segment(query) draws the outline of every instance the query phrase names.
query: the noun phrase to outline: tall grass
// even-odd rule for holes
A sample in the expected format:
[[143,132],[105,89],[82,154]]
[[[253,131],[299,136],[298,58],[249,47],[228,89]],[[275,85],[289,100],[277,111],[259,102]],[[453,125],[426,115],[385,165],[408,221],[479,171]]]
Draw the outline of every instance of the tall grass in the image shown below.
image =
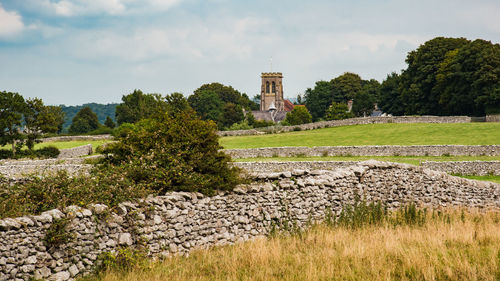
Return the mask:
[[[139,266],[127,273],[122,270],[110,270],[92,279],[108,281],[123,280],[318,280],[500,280],[500,213],[456,210],[448,210],[440,212],[427,212],[408,206],[396,212],[389,212],[380,205],[364,205],[365,211],[355,207],[344,215],[345,219],[330,225],[326,223],[314,226],[300,235],[279,235],[230,246],[194,251],[188,257],[177,256],[161,261]],[[399,223],[388,223],[387,217],[399,218]],[[353,219],[359,222],[353,224]]]

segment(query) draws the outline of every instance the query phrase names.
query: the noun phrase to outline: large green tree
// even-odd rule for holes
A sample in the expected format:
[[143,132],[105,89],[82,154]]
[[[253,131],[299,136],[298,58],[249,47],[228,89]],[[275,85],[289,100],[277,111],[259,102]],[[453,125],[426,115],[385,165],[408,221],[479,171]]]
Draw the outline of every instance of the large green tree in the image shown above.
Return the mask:
[[325,120],[340,120],[354,117],[354,115],[352,112],[348,112],[348,107],[346,103],[341,103],[333,102],[326,111]]
[[410,51],[405,61],[408,65],[407,69],[402,72],[400,79],[400,86],[402,99],[405,103],[405,114],[432,115],[440,115],[441,111],[439,103],[439,93],[432,90],[436,85],[436,74],[439,67],[445,58],[448,52],[462,47],[470,42],[464,38],[450,38],[438,37],[426,42],[414,51]]
[[304,96],[305,100],[305,104],[307,108],[312,116],[313,121],[316,121],[324,117],[326,111],[331,104],[333,100],[332,87],[332,83],[325,81],[317,81],[314,88],[308,88],[305,92]]
[[363,81],[359,75],[351,72],[347,72],[331,80],[332,85],[333,101],[343,103],[341,102],[346,102],[353,99],[362,89]]
[[85,107],[79,111],[73,119],[69,131],[71,133],[78,134],[87,133],[97,129],[100,125],[96,114],[88,107]]
[[24,128],[24,132],[26,136],[26,145],[29,150],[33,150],[34,146],[36,142],[41,136],[43,132],[42,130],[43,120],[39,117],[42,113],[45,106],[44,105],[42,100],[38,98],[34,98],[26,100],[26,108],[24,112],[24,121],[25,125]]
[[484,40],[478,39],[460,48],[448,52],[439,67],[436,73],[436,84],[432,91],[439,95],[439,104],[441,108],[441,113],[445,115],[468,115],[483,116],[487,113],[500,113],[500,45],[489,42]]
[[21,127],[23,119],[23,115],[26,110],[26,104],[23,97],[17,93],[2,91],[4,92],[0,92],[0,143],[2,146],[6,144],[12,144],[12,151],[14,158],[16,153],[16,142],[22,139]]
[[167,105],[163,97],[159,94],[145,94],[140,90],[135,90],[130,94],[122,96],[122,103],[117,106],[115,116],[116,116],[116,120],[119,125],[123,123],[134,123],[142,119],[146,118],[150,118],[154,115],[164,113],[167,109],[166,110]]
[[405,111],[405,106],[400,93],[400,77],[401,76],[394,72],[389,75],[387,75],[386,79],[382,83],[380,88],[379,101],[379,106],[382,110],[384,112],[399,116],[404,115]]
[[65,120],[65,114],[61,107],[62,106],[44,106],[38,115],[39,122],[41,125],[41,129],[43,133],[59,133],[62,131]]
[[[249,99],[247,95],[241,93],[230,86],[226,86],[219,83],[211,83],[209,84],[205,84],[194,91],[193,95],[188,97],[188,101],[192,108],[200,115],[203,120],[214,120],[218,125],[219,129],[223,129],[243,120],[243,109],[248,110],[254,110],[258,109],[258,105]],[[203,104],[207,102],[211,102],[211,104]]]

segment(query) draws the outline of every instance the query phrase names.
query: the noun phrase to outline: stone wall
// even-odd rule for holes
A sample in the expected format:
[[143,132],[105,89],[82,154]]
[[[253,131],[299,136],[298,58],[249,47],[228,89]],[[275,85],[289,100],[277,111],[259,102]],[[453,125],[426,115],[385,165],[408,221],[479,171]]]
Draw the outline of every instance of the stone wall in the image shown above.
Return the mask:
[[394,116],[392,117],[367,117],[353,118],[341,120],[324,121],[292,126],[278,126],[261,128],[246,130],[224,131],[220,131],[217,133],[221,136],[233,136],[252,135],[270,133],[290,132],[291,131],[316,129],[330,127],[353,125],[389,123],[470,123],[472,118],[465,116]]
[[488,175],[500,175],[500,161],[472,161],[450,162],[439,162],[427,161],[420,164],[424,167],[433,170],[445,172],[450,174],[473,175],[477,175],[481,176]]
[[243,158],[268,157],[325,156],[439,156],[446,155],[459,156],[463,155],[474,156],[496,156],[500,155],[500,145],[479,145],[475,146],[459,145],[426,145],[400,146],[385,145],[381,146],[335,146],[313,147],[274,147],[247,149],[225,149],[224,151],[234,159]]
[[107,135],[103,135],[83,136],[61,136],[45,138],[41,139],[42,142],[46,142],[65,141],[85,141],[106,140],[112,140],[113,138],[114,137],[108,134]]
[[486,118],[486,122],[500,122],[500,114],[496,114],[498,115],[487,115]]
[[91,155],[93,153],[92,144],[87,144],[89,145],[85,145],[67,149],[61,149],[59,154],[57,158],[59,159],[72,158],[83,156]]
[[[312,170],[334,170],[340,168],[358,165],[360,161],[268,161],[266,162],[235,162],[232,164],[239,167],[250,173],[275,172],[287,171],[295,169]],[[437,171],[445,172],[450,174],[473,175],[500,175],[500,161],[461,161],[441,162],[428,161],[420,163],[422,167]]]
[[[272,226],[293,221],[301,228],[311,222],[323,220],[327,209],[338,215],[343,204],[352,203],[356,193],[369,200],[379,200],[385,202],[392,209],[410,202],[433,208],[457,206],[500,209],[500,184],[475,181],[455,177],[414,166],[373,161],[366,161],[357,165],[329,171],[314,171],[296,170],[285,172],[254,175],[259,182],[238,187],[232,192],[210,197],[197,193],[169,193],[165,196],[151,197],[135,203],[122,203],[113,211],[102,205],[92,205],[87,209],[71,206],[63,210],[50,210],[39,215],[0,220],[0,280],[27,279],[31,277],[58,280],[68,280],[91,271],[101,253],[116,251],[118,247],[144,247],[149,256],[167,256],[209,246],[229,244],[250,239],[268,234]],[[65,232],[73,237],[70,242],[57,246],[50,246],[44,242],[47,231],[56,219],[62,218],[70,220]]]

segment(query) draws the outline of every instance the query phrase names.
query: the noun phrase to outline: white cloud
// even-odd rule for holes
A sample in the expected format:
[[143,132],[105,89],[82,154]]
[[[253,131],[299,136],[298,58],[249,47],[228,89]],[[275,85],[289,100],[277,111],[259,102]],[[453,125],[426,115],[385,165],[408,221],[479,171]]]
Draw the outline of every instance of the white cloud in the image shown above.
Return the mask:
[[21,17],[17,12],[13,11],[10,12],[5,10],[0,3],[0,38],[3,37],[10,37],[19,33],[22,32],[25,27],[22,21]]

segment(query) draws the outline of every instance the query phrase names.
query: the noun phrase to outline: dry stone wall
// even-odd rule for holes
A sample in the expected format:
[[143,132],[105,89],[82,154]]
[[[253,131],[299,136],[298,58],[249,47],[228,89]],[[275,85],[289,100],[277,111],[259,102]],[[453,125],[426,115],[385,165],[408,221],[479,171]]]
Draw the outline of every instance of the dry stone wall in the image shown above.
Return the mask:
[[391,117],[367,117],[353,118],[341,120],[324,121],[312,123],[290,126],[276,126],[246,130],[224,131],[220,131],[217,133],[221,136],[235,136],[252,135],[270,133],[277,133],[301,130],[307,130],[331,127],[354,125],[390,123],[471,123],[471,117],[463,116],[393,116]]
[[[277,161],[268,161],[266,162],[235,162],[232,164],[239,167],[250,173],[273,172],[277,172],[288,171],[296,169],[311,170],[334,170],[340,168],[358,165],[360,161]],[[450,174],[473,175],[500,175],[500,161],[463,161],[441,162],[428,161],[420,163],[422,167],[437,171],[445,172]]]
[[60,159],[69,158],[73,158],[83,156],[91,155],[93,153],[92,144],[87,144],[89,145],[85,145],[67,149],[61,149],[59,154],[57,158]]
[[[257,173],[252,175],[258,182],[237,187],[233,192],[208,197],[198,193],[169,193],[164,196],[150,197],[135,203],[122,203],[114,211],[103,205],[92,205],[87,209],[71,206],[63,210],[50,210],[39,215],[0,220],[0,280],[26,280],[31,277],[53,280],[70,280],[90,272],[96,264],[101,253],[114,252],[120,247],[142,247],[151,256],[167,256],[216,245],[225,245],[267,235],[274,225],[293,222],[299,227],[305,227],[308,223],[324,219],[326,210],[332,210],[334,214],[339,214],[343,204],[352,203],[357,193],[368,200],[384,201],[391,209],[409,202],[415,202],[423,206],[435,208],[450,206],[458,206],[500,209],[500,184],[468,180],[414,166],[373,161],[366,161],[356,165],[329,171],[325,170],[297,170],[274,173]],[[70,241],[54,247],[43,242],[54,221],[64,218],[70,221],[65,232],[72,237]]]
[[421,145],[407,146],[385,145],[379,146],[334,146],[312,147],[273,147],[246,149],[228,149],[222,150],[234,159],[243,158],[268,157],[327,156],[441,156],[445,155],[458,156],[464,155],[473,156],[496,156],[500,155],[500,145],[479,145],[475,146],[461,145]]

